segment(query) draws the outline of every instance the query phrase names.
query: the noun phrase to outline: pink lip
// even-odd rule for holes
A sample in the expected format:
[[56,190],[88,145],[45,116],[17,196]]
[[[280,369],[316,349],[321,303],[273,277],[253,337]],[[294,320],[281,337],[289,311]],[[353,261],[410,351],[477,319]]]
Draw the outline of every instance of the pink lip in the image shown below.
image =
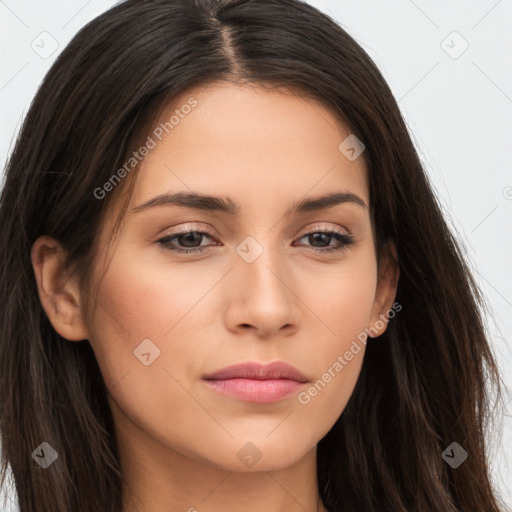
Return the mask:
[[274,402],[297,392],[308,380],[298,369],[286,363],[277,361],[264,366],[255,362],[233,365],[211,374],[204,375],[203,379],[208,387],[216,392],[246,401],[264,403]]

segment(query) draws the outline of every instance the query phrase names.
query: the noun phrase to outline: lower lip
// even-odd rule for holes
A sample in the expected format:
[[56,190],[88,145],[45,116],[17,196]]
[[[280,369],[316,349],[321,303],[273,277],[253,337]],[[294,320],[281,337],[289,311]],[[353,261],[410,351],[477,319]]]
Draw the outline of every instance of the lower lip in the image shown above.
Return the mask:
[[250,402],[267,403],[275,402],[296,393],[305,384],[294,380],[288,379],[279,379],[259,380],[243,378],[232,378],[234,379],[216,380],[206,380],[204,381],[209,388],[219,393]]

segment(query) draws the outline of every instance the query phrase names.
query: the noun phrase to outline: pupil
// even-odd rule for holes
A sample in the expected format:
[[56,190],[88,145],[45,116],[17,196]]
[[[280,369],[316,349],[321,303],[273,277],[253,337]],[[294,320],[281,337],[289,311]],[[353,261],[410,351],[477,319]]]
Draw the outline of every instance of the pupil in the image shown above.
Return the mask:
[[194,232],[190,232],[192,233],[189,233],[182,235],[182,238],[185,238],[186,242],[185,244],[186,246],[188,242],[191,242],[193,247],[194,243],[194,238],[199,238],[203,235],[199,235],[201,234]]
[[324,237],[324,241],[325,243],[325,238],[329,238],[331,236],[325,233],[313,233],[315,234],[309,236],[313,238],[314,241],[316,238],[316,241],[321,241],[321,238]]

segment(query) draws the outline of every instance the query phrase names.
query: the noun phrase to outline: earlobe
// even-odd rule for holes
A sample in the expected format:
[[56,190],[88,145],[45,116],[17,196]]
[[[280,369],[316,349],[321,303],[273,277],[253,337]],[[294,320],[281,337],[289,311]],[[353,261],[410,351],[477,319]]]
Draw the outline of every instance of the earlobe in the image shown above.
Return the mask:
[[88,333],[83,318],[80,290],[77,282],[68,275],[64,267],[64,259],[65,253],[58,241],[48,236],[42,236],[35,241],[32,247],[31,256],[32,265],[34,270],[40,301],[50,322],[56,331],[64,338],[71,341],[80,341],[88,338]]
[[369,329],[371,333],[370,337],[375,338],[381,335],[385,332],[394,303],[400,274],[398,262],[397,250],[393,242],[388,242],[383,252],[380,265],[376,292]]

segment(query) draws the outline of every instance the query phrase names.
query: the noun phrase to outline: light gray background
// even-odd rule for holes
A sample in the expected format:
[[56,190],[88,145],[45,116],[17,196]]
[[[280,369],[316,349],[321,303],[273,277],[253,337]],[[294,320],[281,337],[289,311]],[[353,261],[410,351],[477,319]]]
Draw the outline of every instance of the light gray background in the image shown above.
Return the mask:
[[[311,4],[331,15],[359,42],[380,68],[398,101],[416,145],[453,226],[468,251],[467,256],[488,299],[494,315],[488,321],[489,333],[509,391],[512,387],[512,280],[510,271],[512,248],[512,157],[510,151],[512,139],[512,30],[512,0],[461,0],[450,2],[427,0],[398,0],[392,3],[375,0],[309,0]],[[55,0],[40,2],[33,0],[0,0],[0,165],[2,170],[15,134],[42,79],[57,55],[83,25],[116,2],[107,0]],[[490,460],[495,481],[512,511],[512,396],[509,392],[501,419],[503,427],[502,437],[491,440]]]

